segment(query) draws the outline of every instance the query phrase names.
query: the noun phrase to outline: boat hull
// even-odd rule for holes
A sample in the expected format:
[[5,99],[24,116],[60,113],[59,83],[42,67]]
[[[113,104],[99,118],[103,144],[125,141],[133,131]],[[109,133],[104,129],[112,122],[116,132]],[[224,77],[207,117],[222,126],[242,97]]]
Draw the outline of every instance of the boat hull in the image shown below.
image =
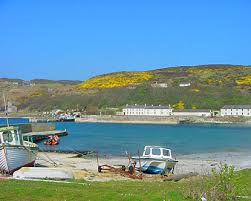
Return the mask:
[[159,160],[153,159],[141,158],[139,163],[139,160],[136,161],[136,168],[144,173],[151,174],[165,174],[169,173],[173,170],[175,166],[178,161],[169,159],[170,160]]
[[64,122],[75,122],[75,119],[59,119],[59,121]]
[[0,171],[10,174],[22,167],[27,166],[33,166],[35,162],[38,151],[38,147],[29,147],[18,145],[0,145]]

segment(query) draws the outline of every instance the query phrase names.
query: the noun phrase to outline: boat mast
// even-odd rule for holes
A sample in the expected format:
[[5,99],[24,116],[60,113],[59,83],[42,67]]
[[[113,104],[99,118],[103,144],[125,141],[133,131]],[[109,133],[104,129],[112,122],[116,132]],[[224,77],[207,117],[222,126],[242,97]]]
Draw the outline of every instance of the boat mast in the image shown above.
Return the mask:
[[9,127],[8,113],[7,109],[6,100],[4,93],[3,92],[3,96],[5,108],[5,112],[7,119],[6,117],[7,126]]

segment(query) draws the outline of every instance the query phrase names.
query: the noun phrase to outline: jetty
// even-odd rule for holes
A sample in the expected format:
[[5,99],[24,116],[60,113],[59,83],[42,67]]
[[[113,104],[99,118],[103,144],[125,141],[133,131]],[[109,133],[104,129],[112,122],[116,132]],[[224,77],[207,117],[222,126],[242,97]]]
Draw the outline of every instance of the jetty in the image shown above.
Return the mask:
[[[35,142],[37,142],[48,138],[48,136],[52,135],[56,135],[60,137],[69,135],[68,134],[68,132],[65,128],[65,130],[56,130],[56,128],[55,124],[51,123],[50,124],[46,123],[25,123],[21,124],[11,124],[10,126],[20,127],[18,128],[20,129],[24,140]],[[0,125],[0,128],[6,126],[4,125]]]
[[66,129],[64,130],[56,130],[46,131],[34,132],[30,132],[22,134],[25,141],[26,140],[36,142],[49,138],[47,137],[51,135],[56,135],[60,137],[60,136],[64,136],[68,135],[68,133]]

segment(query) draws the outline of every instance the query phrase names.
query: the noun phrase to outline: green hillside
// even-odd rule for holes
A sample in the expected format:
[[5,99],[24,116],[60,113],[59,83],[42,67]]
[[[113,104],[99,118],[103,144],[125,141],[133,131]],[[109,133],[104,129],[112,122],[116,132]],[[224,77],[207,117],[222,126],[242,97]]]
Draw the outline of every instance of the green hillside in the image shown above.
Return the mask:
[[4,90],[8,89],[8,97],[17,104],[20,109],[25,110],[47,111],[56,108],[69,109],[82,108],[86,108],[91,114],[107,108],[120,108],[126,104],[153,104],[172,105],[178,108],[203,108],[218,109],[226,104],[251,104],[251,67],[238,65],[202,65],[200,66],[185,66],[169,68],[165,68],[142,72],[122,72],[100,75],[86,80],[81,83],[77,81],[56,81],[34,80],[35,86],[6,85],[6,80],[0,81],[0,87]]

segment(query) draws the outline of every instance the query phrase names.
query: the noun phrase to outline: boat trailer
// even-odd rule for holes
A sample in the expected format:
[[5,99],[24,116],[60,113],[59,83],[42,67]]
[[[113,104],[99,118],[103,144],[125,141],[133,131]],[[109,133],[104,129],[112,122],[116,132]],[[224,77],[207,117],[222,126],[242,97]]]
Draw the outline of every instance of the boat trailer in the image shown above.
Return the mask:
[[104,172],[111,172],[122,175],[122,176],[127,177],[134,179],[142,179],[142,174],[138,175],[137,175],[135,170],[131,171],[133,170],[129,168],[128,171],[125,165],[111,165],[105,164],[103,165],[98,165],[98,171],[99,173]]
[[[136,175],[136,170],[135,165],[133,166],[129,166],[128,170],[125,165],[107,165],[109,164],[100,165],[99,162],[98,154],[97,152],[97,157],[98,171],[99,173],[104,172],[113,172],[113,173],[122,175],[122,176],[134,179],[142,179],[142,175],[140,172],[139,176],[137,173]],[[130,163],[130,157],[129,159],[129,165]]]

